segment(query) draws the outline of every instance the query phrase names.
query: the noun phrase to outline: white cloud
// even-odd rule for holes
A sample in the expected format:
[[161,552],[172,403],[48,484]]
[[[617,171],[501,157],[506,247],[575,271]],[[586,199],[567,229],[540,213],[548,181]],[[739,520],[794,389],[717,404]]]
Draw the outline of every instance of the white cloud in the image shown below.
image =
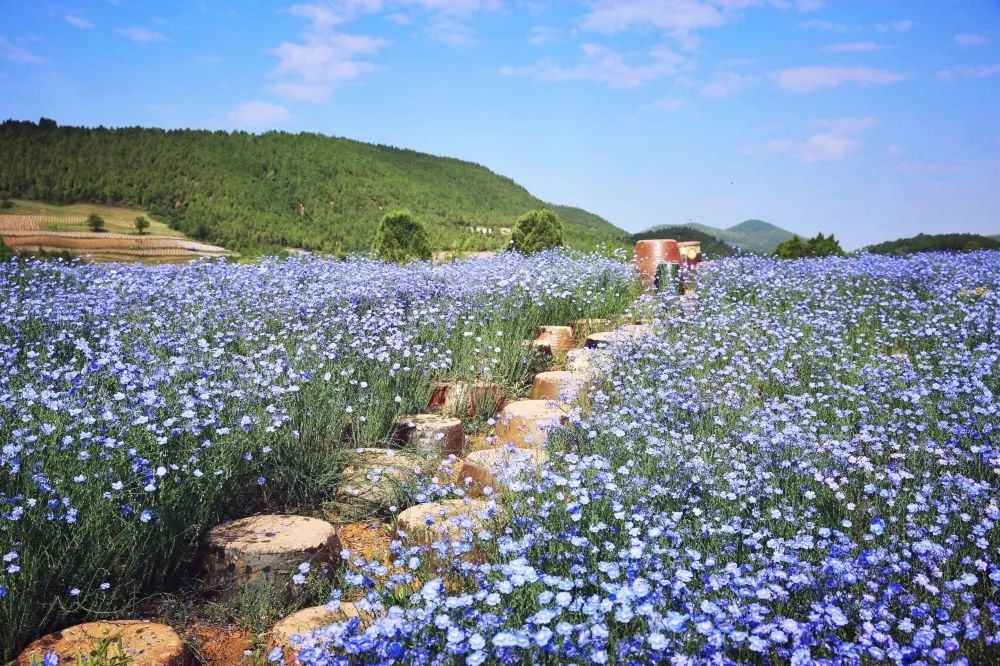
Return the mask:
[[533,26],[531,30],[529,41],[532,45],[542,45],[560,41],[562,37],[561,31],[555,28],[547,26]]
[[74,15],[65,15],[65,20],[76,28],[84,30],[88,30],[94,27],[93,23],[85,18]]
[[765,144],[763,148],[764,152],[791,155],[806,163],[827,162],[839,161],[854,152],[863,144],[854,137],[833,135],[828,133],[820,133],[812,136],[805,140],[777,140]]
[[804,93],[818,90],[834,88],[850,83],[865,86],[893,84],[905,78],[903,74],[889,70],[864,67],[807,66],[785,69],[774,74],[774,80],[781,89],[796,93]]
[[963,33],[954,35],[953,39],[956,44],[967,46],[983,46],[989,43],[990,40],[986,37],[982,35],[971,33]]
[[400,12],[394,12],[394,13],[387,14],[385,18],[391,22],[397,25],[404,26],[412,24],[412,19],[404,13]]
[[886,23],[881,23],[874,26],[875,30],[881,33],[889,33],[893,32],[898,33],[907,33],[916,25],[914,21],[910,20],[899,20]]
[[845,33],[852,32],[853,28],[845,24],[835,23],[820,19],[814,19],[801,23],[802,28],[819,30],[831,32]]
[[877,117],[869,116],[863,117],[845,117],[814,120],[814,124],[836,134],[856,134],[872,128],[879,124],[880,120]]
[[46,62],[45,58],[32,53],[20,46],[11,42],[0,36],[0,59],[17,64],[42,64]]
[[480,11],[489,11],[499,9],[503,6],[502,0],[399,0],[404,4],[418,6],[424,9],[441,13],[452,14],[468,14]]
[[292,117],[290,112],[285,107],[267,102],[255,100],[242,103],[228,114],[229,121],[237,128],[248,128],[271,127],[287,123]]
[[895,166],[895,170],[905,173],[916,175],[943,175],[960,173],[967,170],[966,166],[961,164],[938,162],[912,162],[901,162]]
[[502,0],[397,0],[403,4],[419,8],[431,13],[431,20],[425,34],[431,40],[458,47],[467,46],[475,42],[476,32],[466,21],[470,15],[477,12],[498,10],[504,6]]
[[338,12],[324,5],[296,5],[289,11],[294,15],[308,19],[310,23],[300,34],[301,42],[283,42],[270,51],[278,57],[278,64],[271,75],[279,80],[268,89],[280,97],[298,101],[314,102],[325,101],[336,86],[378,69],[376,65],[360,58],[378,53],[388,42],[380,37],[340,32],[337,28],[360,14],[381,10],[380,0],[351,0],[338,6]]
[[314,30],[321,31],[329,30],[346,23],[360,15],[380,12],[382,8],[382,0],[343,0],[335,6],[323,4],[303,4],[293,5],[288,11],[292,15],[308,19],[311,23]]
[[140,26],[132,26],[127,28],[117,30],[118,33],[137,43],[152,43],[166,40],[165,35]]
[[910,31],[916,24],[913,20],[900,20],[889,22],[876,24],[869,26],[861,26],[832,22],[820,19],[815,19],[802,22],[800,26],[807,29],[815,29],[829,32],[844,33],[854,33],[872,29],[880,33],[905,33]]
[[770,7],[782,10],[796,9],[801,12],[815,11],[825,5],[825,0],[584,0],[590,8],[577,25],[581,30],[609,34],[617,34],[629,31],[660,31],[672,38],[682,50],[691,51],[697,49],[700,42],[695,33],[703,29],[720,27],[740,17],[742,11],[760,7]]
[[501,68],[499,73],[504,76],[514,76],[531,78],[543,82],[558,82],[584,80],[599,82],[614,88],[635,88],[654,80],[675,74],[686,61],[683,57],[670,49],[662,46],[651,49],[647,62],[637,65],[629,64],[623,55],[611,49],[589,43],[582,46],[585,59],[583,63],[573,67],[562,66],[548,59],[532,65],[516,67],[505,66]]
[[968,78],[977,79],[986,78],[1000,74],[1000,62],[991,64],[974,66],[969,65],[965,65],[946,70],[941,70],[937,72],[937,77],[942,80],[947,81],[951,81],[956,78]]
[[199,65],[209,67],[217,65],[222,62],[222,58],[213,52],[211,51],[198,55],[193,58],[193,61]]
[[685,32],[707,27],[717,27],[725,24],[726,20],[722,10],[711,2],[700,0],[595,0],[591,5],[591,10],[580,23],[581,28],[598,32],[613,34],[636,28],[655,28],[660,30]]
[[671,112],[677,112],[684,108],[685,104],[684,101],[676,98],[664,98],[659,100],[658,100],[649,105],[649,108],[656,110]]
[[835,52],[871,52],[885,50],[889,48],[888,46],[868,41],[863,42],[849,42],[834,44],[825,48],[824,51]]
[[476,40],[476,32],[471,26],[449,14],[441,14],[431,20],[425,33],[431,40],[455,47],[461,47],[473,44]]
[[750,78],[733,72],[724,72],[717,75],[708,84],[701,88],[700,92],[702,96],[717,98],[722,98],[731,96],[736,94],[744,89],[750,80]]
[[812,122],[826,131],[814,134],[803,140],[785,139],[768,142],[762,148],[763,152],[790,155],[806,163],[831,162],[839,161],[854,153],[864,145],[857,135],[879,124],[879,118],[871,117],[842,117],[816,120]]

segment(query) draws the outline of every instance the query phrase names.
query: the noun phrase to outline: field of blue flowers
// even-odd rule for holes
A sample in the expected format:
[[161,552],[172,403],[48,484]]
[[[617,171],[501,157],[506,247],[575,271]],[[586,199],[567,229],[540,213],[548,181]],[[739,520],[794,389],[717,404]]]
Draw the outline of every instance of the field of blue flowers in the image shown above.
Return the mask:
[[220,262],[151,267],[27,260],[0,263],[0,550],[0,663],[45,631],[85,619],[128,615],[151,592],[175,588],[190,570],[200,537],[220,521],[260,510],[307,506],[335,492],[342,449],[384,441],[397,415],[424,411],[435,379],[484,377],[516,393],[528,379],[534,352],[523,344],[539,324],[563,324],[580,317],[602,317],[620,313],[636,295],[635,274],[621,259],[549,251],[529,258],[510,254],[489,260],[395,267],[362,259],[343,261],[307,258],[239,265]]
[[[298,657],[306,664],[727,664],[998,663],[1000,635],[1000,451],[998,445],[1000,374],[1000,252],[898,259],[868,256],[780,262],[756,257],[721,261],[699,268],[697,297],[656,296],[654,334],[614,344],[598,361],[600,376],[590,393],[590,408],[549,439],[550,462],[517,489],[491,497],[482,526],[471,521],[459,540],[440,540],[427,549],[395,541],[391,562],[354,560],[331,606],[349,598],[378,618],[333,624],[307,639]],[[461,485],[427,484],[422,499],[464,496]]]

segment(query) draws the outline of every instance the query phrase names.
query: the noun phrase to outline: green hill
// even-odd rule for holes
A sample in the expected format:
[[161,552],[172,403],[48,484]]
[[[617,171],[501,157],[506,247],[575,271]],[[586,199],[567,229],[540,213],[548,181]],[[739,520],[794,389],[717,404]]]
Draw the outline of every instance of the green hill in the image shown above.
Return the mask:
[[736,249],[714,236],[697,229],[687,226],[679,226],[659,225],[631,236],[630,240],[633,244],[640,240],[663,238],[672,238],[679,241],[700,241],[703,255],[707,258],[715,258],[733,255],[737,253]]
[[964,233],[960,234],[941,234],[933,235],[919,234],[913,237],[890,241],[870,246],[864,249],[875,254],[900,255],[923,252],[940,251],[965,252],[984,249],[1000,249],[1000,237]]
[[[10,121],[0,124],[0,197],[32,199],[53,203],[89,202],[142,208],[180,232],[248,254],[276,251],[287,246],[325,252],[368,250],[379,218],[390,209],[407,208],[426,224],[433,246],[440,249],[491,249],[503,246],[509,238],[500,231],[529,209],[549,206],[516,183],[477,164],[396,148],[309,133],[270,132],[260,135],[237,132],[127,128],[120,129],[60,127],[46,118],[38,123]],[[625,242],[627,234],[604,219],[577,208],[554,206],[564,219],[568,244],[584,248],[606,241]]]
[[778,244],[794,235],[793,233],[762,220],[750,219],[726,229],[717,228],[697,223],[685,225],[716,237],[728,244],[749,252],[764,254],[771,254]]

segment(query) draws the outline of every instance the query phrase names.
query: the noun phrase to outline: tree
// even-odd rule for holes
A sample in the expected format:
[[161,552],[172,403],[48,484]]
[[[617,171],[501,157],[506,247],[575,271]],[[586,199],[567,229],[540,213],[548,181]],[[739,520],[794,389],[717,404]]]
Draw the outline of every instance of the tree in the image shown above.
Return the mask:
[[832,234],[825,236],[821,232],[807,242],[806,247],[807,256],[814,257],[839,256],[844,256],[844,252],[839,243]]
[[779,244],[775,251],[775,256],[784,259],[792,259],[810,257],[843,256],[844,252],[839,243],[831,233],[828,237],[821,233],[805,242],[796,235]]
[[101,232],[105,231],[105,222],[102,217],[101,217],[95,213],[92,213],[87,217],[86,222],[87,226],[94,232]]
[[408,210],[399,210],[390,212],[383,216],[377,229],[371,251],[382,260],[400,263],[415,259],[429,260],[432,255],[429,239],[424,225],[414,218]]
[[134,219],[133,223],[138,232],[139,236],[140,235],[144,234],[151,224],[145,216],[138,216]]
[[554,211],[547,209],[536,209],[522,215],[516,222],[511,235],[511,242],[514,249],[521,253],[528,254],[563,245],[563,226],[559,217]]

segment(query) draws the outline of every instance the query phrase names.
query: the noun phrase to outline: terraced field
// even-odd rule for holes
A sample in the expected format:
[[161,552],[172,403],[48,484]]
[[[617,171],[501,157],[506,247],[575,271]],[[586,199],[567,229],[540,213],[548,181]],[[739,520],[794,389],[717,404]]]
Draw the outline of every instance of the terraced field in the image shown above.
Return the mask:
[[[12,210],[0,215],[0,240],[15,253],[67,252],[95,261],[138,261],[146,263],[176,262],[192,258],[235,256],[223,247],[195,241],[139,210],[86,204],[59,206],[21,200],[16,200]],[[100,215],[104,221],[107,231],[97,232],[90,231],[85,220],[92,213]],[[133,222],[139,215],[149,220],[149,228],[140,235]]]

